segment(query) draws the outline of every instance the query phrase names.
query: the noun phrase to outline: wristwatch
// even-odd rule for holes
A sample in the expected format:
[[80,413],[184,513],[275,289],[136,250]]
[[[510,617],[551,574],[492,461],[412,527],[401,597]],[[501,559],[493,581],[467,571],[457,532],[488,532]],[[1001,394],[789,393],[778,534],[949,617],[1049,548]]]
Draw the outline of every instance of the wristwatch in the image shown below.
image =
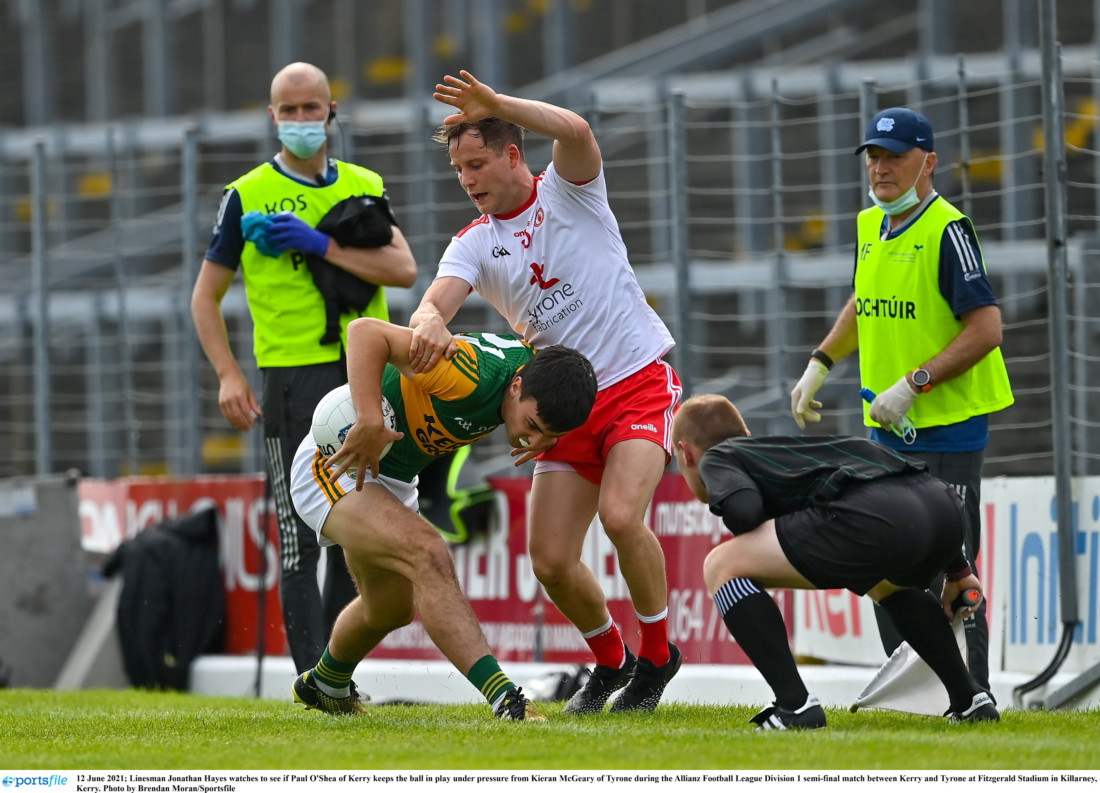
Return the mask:
[[923,368],[919,368],[912,371],[911,375],[911,379],[914,387],[922,393],[926,393],[933,389],[932,381],[932,377],[929,371]]

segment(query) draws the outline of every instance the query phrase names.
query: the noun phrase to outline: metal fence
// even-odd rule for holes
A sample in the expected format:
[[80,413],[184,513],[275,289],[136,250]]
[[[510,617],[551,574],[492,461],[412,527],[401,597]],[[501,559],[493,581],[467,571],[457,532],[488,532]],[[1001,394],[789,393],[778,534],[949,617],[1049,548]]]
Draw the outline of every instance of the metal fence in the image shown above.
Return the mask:
[[[794,432],[787,396],[812,346],[824,335],[850,292],[855,215],[867,200],[861,159],[852,155],[867,117],[881,107],[902,103],[920,108],[934,123],[939,159],[936,188],[974,218],[1005,317],[1004,351],[1018,402],[993,418],[986,474],[1050,474],[1054,468],[1052,390],[1055,372],[1067,371],[1074,473],[1100,473],[1095,409],[1100,245],[1100,154],[1095,143],[1100,83],[1100,53],[1090,47],[1062,52],[1065,140],[1067,260],[1071,281],[1064,349],[1051,349],[1046,228],[1041,53],[1022,49],[992,56],[857,64],[780,72],[744,70],[670,79],[662,91],[647,83],[594,83],[586,113],[601,140],[613,206],[643,288],[680,343],[672,355],[689,392],[718,391],[731,395],[761,432]],[[248,472],[262,470],[260,439],[231,431],[217,409],[217,383],[198,347],[190,321],[189,296],[224,184],[275,153],[276,144],[263,111],[214,119],[82,126],[8,145],[0,176],[0,358],[5,386],[0,393],[0,476],[78,470],[89,477],[149,473]],[[411,101],[343,108],[331,153],[381,172],[422,274],[414,290],[389,289],[395,322],[406,321],[451,234],[473,219],[475,211],[455,183],[444,153],[428,140],[443,111]],[[821,394],[827,410],[821,430],[862,433],[856,364],[844,362]],[[233,345],[240,360],[251,365],[251,327],[239,279],[224,303]],[[505,331],[501,318],[474,297],[452,325],[456,329]],[[481,444],[477,456],[488,467],[507,464],[501,439]],[[549,144],[531,136],[527,158],[535,169],[548,162]]]

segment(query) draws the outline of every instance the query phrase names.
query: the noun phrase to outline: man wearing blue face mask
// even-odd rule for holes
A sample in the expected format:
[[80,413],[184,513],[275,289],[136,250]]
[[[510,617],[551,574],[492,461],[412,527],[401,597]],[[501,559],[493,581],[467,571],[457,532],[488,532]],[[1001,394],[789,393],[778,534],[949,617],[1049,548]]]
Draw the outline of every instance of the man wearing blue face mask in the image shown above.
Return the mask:
[[[389,320],[384,286],[412,287],[417,273],[410,247],[396,224],[389,244],[371,248],[343,246],[315,227],[334,205],[352,196],[370,195],[385,203],[384,181],[376,172],[327,157],[327,130],[336,112],[325,73],[311,64],[293,63],[280,70],[272,80],[268,112],[282,147],[273,158],[231,183],[226,189],[192,297],[192,313],[200,342],[219,379],[219,407],[231,427],[246,432],[262,416],[269,472],[279,525],[281,569],[280,590],[284,621],[292,657],[299,672],[310,669],[323,650],[335,616],[355,594],[339,548],[328,550],[324,598],[318,589],[317,567],[321,552],[312,529],[298,518],[289,499],[289,473],[294,450],[310,428],[314,408],[323,395],[347,381],[345,355],[347,324],[359,315]],[[339,339],[328,344],[321,341],[326,324],[325,299],[309,272],[307,257],[322,259],[379,288],[363,311],[341,314]],[[263,374],[263,407],[242,372],[229,342],[220,303],[240,268],[254,327],[254,355]]]
[[[932,180],[937,162],[931,124],[921,113],[897,106],[880,112],[871,119],[856,154],[863,153],[873,206],[859,212],[853,294],[827,336],[812,353],[806,371],[791,393],[791,412],[799,427],[819,421],[822,404],[815,397],[834,364],[859,348],[861,386],[877,395],[863,409],[873,439],[928,463],[931,474],[952,484],[964,498],[968,521],[965,549],[967,558],[976,560],[980,546],[980,492],[982,465],[988,438],[988,415],[1012,405],[1013,398],[1001,351],[1001,318],[972,221],[934,191]],[[984,604],[965,624],[971,674],[988,691],[988,629]],[[884,613],[877,611],[884,648],[890,654],[901,641]],[[895,434],[908,419],[917,430],[910,445]]]

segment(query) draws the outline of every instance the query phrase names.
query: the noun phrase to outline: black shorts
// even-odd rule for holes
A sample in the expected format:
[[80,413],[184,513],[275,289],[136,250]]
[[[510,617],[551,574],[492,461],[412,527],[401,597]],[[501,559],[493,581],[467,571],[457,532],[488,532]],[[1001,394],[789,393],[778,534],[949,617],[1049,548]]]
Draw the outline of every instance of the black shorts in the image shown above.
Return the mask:
[[776,518],[777,540],[793,567],[819,589],[848,589],[861,596],[884,579],[896,585],[924,587],[962,550],[965,520],[961,498],[950,485],[924,473],[894,476],[849,486],[834,501]]

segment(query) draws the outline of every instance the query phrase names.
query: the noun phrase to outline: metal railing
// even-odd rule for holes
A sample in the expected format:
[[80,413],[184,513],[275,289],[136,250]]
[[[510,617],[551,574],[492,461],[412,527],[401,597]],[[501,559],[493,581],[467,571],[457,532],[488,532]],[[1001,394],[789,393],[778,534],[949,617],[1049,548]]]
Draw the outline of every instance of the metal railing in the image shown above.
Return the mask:
[[[812,345],[824,335],[850,290],[855,214],[866,200],[862,165],[851,153],[861,138],[863,119],[884,105],[913,103],[934,121],[939,162],[936,189],[974,218],[1006,320],[1004,349],[1018,404],[994,417],[986,475],[1052,472],[1051,358],[1067,361],[1074,472],[1100,471],[1095,402],[1096,291],[1100,285],[1100,188],[1095,141],[1100,74],[1097,52],[1079,48],[1063,53],[1067,187],[1067,271],[1072,284],[1066,349],[1050,350],[1039,53],[1025,50],[974,59],[929,57],[922,67],[886,63],[760,74],[746,70],[668,79],[658,86],[594,83],[586,113],[600,137],[612,202],[643,288],[680,343],[672,356],[689,391],[722,390],[751,412],[754,426],[791,433],[786,396]],[[267,120],[259,112],[200,124],[104,125],[8,146],[0,187],[0,357],[5,385],[0,395],[0,437],[6,440],[0,476],[78,469],[91,475],[260,471],[260,440],[232,432],[217,410],[217,384],[197,345],[189,314],[190,291],[223,185],[275,152]],[[429,142],[434,112],[408,102],[343,112],[333,154],[381,172],[423,274],[417,288],[388,290],[395,321],[405,321],[451,235],[476,214],[454,182],[444,154]],[[829,412],[821,429],[861,433],[856,366],[843,364],[823,393]],[[239,360],[251,365],[251,327],[239,282],[223,304]],[[505,330],[501,318],[474,297],[454,322],[455,329]],[[531,137],[527,160],[538,170],[550,156],[547,143]],[[489,463],[503,450],[498,441],[479,445],[478,456]]]

